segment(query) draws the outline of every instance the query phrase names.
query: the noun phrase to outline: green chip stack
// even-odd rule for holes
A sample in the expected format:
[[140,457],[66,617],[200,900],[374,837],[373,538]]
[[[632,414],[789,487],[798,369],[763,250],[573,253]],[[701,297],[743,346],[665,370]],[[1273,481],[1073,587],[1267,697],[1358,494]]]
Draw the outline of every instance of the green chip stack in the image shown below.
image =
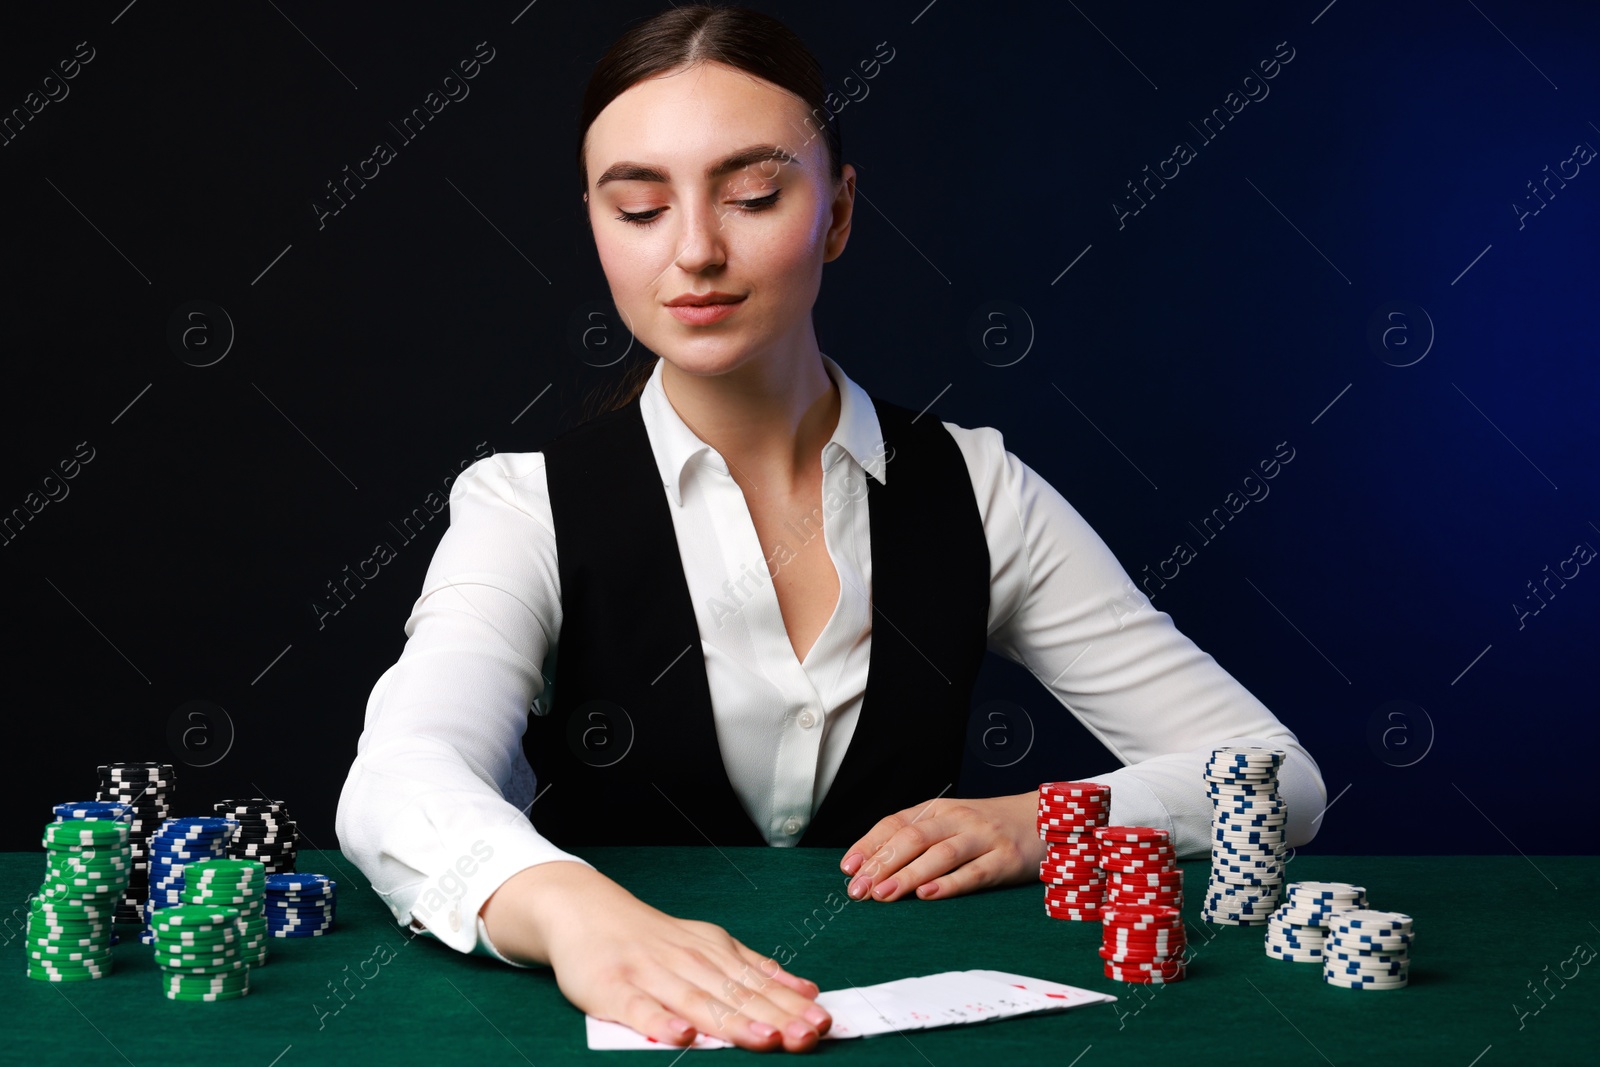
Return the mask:
[[152,918],[156,963],[163,973],[163,989],[168,999],[182,1001],[218,1001],[241,998],[249,992],[249,965],[242,947],[245,940],[240,928],[241,911],[236,907],[207,904],[182,904],[158,910]]
[[106,976],[113,969],[110,942],[114,909],[127,886],[132,865],[127,824],[119,821],[66,819],[47,824],[42,842],[47,851],[46,875],[37,895],[30,903],[27,933],[28,978],[53,982],[84,981]]
[[192,862],[184,868],[181,898],[185,904],[205,904],[237,908],[240,913],[237,923],[240,940],[238,945],[242,959],[252,968],[266,964],[270,938],[265,913],[265,866],[261,861],[217,858]]

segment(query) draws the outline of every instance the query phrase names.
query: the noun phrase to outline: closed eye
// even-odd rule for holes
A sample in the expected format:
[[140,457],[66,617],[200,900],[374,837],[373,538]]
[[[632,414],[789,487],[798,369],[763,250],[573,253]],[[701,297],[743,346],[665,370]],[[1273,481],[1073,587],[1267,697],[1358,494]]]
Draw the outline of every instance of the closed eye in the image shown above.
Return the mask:
[[[782,190],[777,190],[761,198],[733,201],[743,212],[752,214],[767,210],[776,205]],[[622,211],[615,217],[620,220],[645,229],[660,219],[660,213],[665,209],[659,208],[644,212],[634,212]]]

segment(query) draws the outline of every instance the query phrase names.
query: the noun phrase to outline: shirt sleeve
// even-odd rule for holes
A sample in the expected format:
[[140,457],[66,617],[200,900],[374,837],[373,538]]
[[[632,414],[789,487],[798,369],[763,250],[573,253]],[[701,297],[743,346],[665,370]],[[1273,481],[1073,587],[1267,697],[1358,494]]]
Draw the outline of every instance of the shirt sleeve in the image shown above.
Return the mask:
[[1320,770],[1291,730],[1225,669],[1178,630],[1169,615],[1154,607],[1088,523],[1046,480],[1006,449],[999,430],[944,424],[960,445],[971,473],[991,556],[990,650],[1026,667],[1125,766],[1087,779],[1112,786],[1111,822],[1169,830],[1180,857],[1209,853],[1211,807],[1204,785],[1204,765],[1213,748],[1225,745],[1260,745],[1284,751],[1278,790],[1288,803],[1287,840],[1294,847],[1313,839],[1327,801]]
[[559,632],[561,616],[555,542],[541,453],[491,455],[463,471],[450,488],[450,521],[404,629],[408,639],[399,658],[376,682],[367,702],[364,727],[338,806],[337,828],[342,850],[366,875],[397,921],[461,951],[508,960],[491,946],[478,913],[485,902],[512,874],[554,859],[588,863],[558,848],[535,830],[537,787],[521,746],[531,705],[547,694],[543,666]]

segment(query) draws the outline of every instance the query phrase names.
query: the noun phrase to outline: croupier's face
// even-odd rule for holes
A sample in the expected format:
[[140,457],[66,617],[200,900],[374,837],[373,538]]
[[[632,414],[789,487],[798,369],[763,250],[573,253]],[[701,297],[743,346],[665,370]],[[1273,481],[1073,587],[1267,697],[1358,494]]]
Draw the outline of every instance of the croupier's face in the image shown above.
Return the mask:
[[[823,264],[842,253],[848,234],[855,175],[848,165],[837,189],[830,178],[827,147],[802,99],[766,81],[718,63],[706,63],[649,78],[623,92],[598,115],[587,135],[588,216],[612,296],[628,327],[643,345],[689,374],[720,374],[747,362],[814,345],[809,319],[820,288]],[[714,291],[740,298],[711,322],[692,310],[675,315],[667,303],[675,298]]]

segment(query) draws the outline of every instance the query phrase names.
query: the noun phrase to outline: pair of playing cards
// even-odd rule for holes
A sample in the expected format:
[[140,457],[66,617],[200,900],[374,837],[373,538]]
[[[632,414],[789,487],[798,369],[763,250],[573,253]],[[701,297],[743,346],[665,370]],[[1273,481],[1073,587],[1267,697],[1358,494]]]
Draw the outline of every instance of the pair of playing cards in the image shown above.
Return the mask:
[[[1064,1010],[1089,1004],[1116,1001],[1114,996],[1030,977],[989,970],[969,970],[902,979],[870,986],[821,992],[815,1000],[833,1016],[833,1025],[823,1040],[843,1039],[979,1022],[1040,1012]],[[682,1049],[639,1034],[627,1026],[586,1016],[588,1047],[595,1050]],[[700,1049],[732,1047],[732,1043],[701,1033],[690,1047]]]

